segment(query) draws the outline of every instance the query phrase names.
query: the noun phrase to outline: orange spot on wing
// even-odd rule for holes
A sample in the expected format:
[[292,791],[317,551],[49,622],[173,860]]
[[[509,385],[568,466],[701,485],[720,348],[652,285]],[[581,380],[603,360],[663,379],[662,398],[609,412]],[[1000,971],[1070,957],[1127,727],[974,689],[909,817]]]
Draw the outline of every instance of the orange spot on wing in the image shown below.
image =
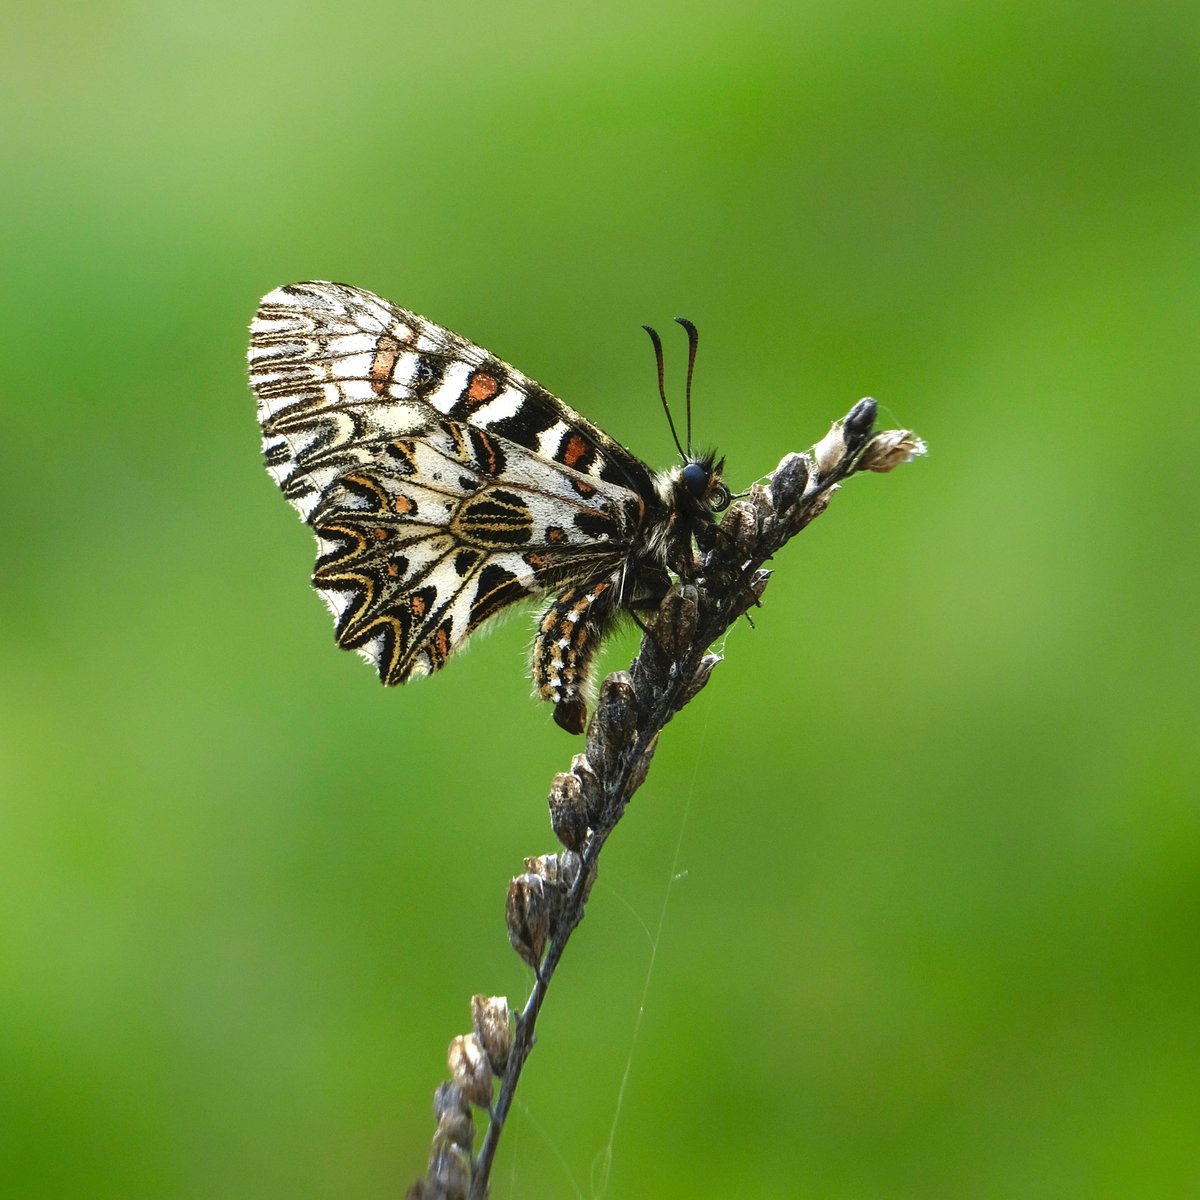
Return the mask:
[[467,393],[467,399],[470,404],[477,405],[484,403],[493,398],[499,390],[499,382],[494,376],[481,372],[476,372],[471,378]]
[[401,495],[396,495],[393,500],[393,507],[396,512],[401,515],[406,515],[410,513],[414,510],[415,506],[414,502],[409,498]]
[[377,340],[375,352],[369,371],[372,389],[380,395],[392,378],[395,365],[401,350],[401,343],[390,334],[384,334]]
[[378,527],[373,530],[373,536],[380,541],[386,540],[390,536],[390,532],[387,528]]
[[569,467],[574,468],[587,454],[590,448],[589,444],[580,434],[572,434],[568,439],[563,449],[562,456],[562,462]]

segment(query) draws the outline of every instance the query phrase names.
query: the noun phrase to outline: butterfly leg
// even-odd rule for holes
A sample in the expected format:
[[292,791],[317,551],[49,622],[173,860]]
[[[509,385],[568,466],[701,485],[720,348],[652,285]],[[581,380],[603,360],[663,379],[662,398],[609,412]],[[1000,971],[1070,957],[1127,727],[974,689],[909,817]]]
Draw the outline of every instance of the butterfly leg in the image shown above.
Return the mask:
[[587,715],[585,696],[589,689],[592,662],[604,634],[612,624],[618,605],[618,591],[613,579],[601,579],[566,591],[553,602],[540,619],[533,649],[533,679],[538,697],[555,704],[554,719],[563,728],[572,733],[582,733]]

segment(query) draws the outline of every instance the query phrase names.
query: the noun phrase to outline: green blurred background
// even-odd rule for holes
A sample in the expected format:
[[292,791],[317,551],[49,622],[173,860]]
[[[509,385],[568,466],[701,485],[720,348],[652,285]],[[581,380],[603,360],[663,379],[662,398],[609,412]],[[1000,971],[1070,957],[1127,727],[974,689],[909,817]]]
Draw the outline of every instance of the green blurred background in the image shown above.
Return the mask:
[[[709,689],[665,734],[652,775],[611,846],[587,920],[556,983],[495,1178],[494,1197],[1156,1197],[1200,1196],[1200,821],[1197,816],[1197,356],[1200,13],[1194,4],[1018,3],[175,4],[119,2],[9,9],[0,43],[4,236],[0,792],[0,1194],[20,1198],[395,1198],[423,1170],[447,1041],[466,1028],[473,991],[525,997],[530,975],[506,944],[501,902],[523,855],[552,849],[543,795],[577,748],[528,697],[529,617],[512,618],[434,680],[387,692],[355,657],[336,651],[325,609],[307,586],[312,539],[264,474],[243,363],[247,324],[261,293],[303,277],[351,281],[430,315],[519,365],[659,467],[672,459],[641,324],[688,314],[702,328],[696,423],[744,487],[869,393],[881,401],[881,424],[919,430],[931,456],[890,476],[858,478],[782,557],[755,629],[735,628]],[[624,666],[635,643],[627,634],[609,646],[605,667]],[[673,386],[683,377],[683,337],[667,340]]]

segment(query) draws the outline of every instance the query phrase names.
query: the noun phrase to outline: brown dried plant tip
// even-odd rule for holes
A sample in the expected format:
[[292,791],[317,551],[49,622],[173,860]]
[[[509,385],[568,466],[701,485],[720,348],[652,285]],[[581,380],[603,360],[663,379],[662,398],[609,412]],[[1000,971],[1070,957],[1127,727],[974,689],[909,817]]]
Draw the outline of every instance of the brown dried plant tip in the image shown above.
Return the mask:
[[582,782],[578,776],[565,771],[554,777],[548,798],[552,829],[562,844],[572,851],[581,852],[586,844],[590,823]]
[[434,1146],[455,1145],[470,1151],[473,1147],[474,1139],[474,1123],[471,1113],[469,1111],[444,1114],[439,1120],[434,1138]]
[[471,1182],[473,1165],[469,1150],[455,1145],[435,1145],[430,1157],[429,1167],[426,1178],[418,1182],[408,1193],[410,1200],[466,1200]]
[[571,886],[579,875],[581,863],[579,854],[568,850],[560,854],[554,853],[525,857],[524,862],[526,871],[543,879],[546,883],[563,891]]
[[904,430],[890,430],[878,434],[868,442],[855,466],[855,470],[885,473],[926,453],[925,442],[910,431]]
[[749,559],[755,546],[759,531],[759,514],[754,504],[748,500],[738,500],[733,503],[720,524],[721,536],[732,551],[734,556],[739,562]]
[[457,1113],[464,1113],[470,1116],[470,1106],[460,1087],[452,1082],[442,1082],[434,1092],[434,1115],[440,1122],[443,1117]]
[[812,463],[807,455],[789,453],[781,461],[772,476],[767,497],[776,509],[787,509],[796,505],[804,495],[811,476]]
[[613,769],[623,753],[629,748],[635,735],[639,715],[635,690],[629,672],[619,671],[609,675],[602,684],[595,714],[587,731],[587,755],[599,775],[605,775]]
[[462,1090],[464,1096],[475,1105],[485,1107],[490,1104],[492,1096],[493,1070],[483,1046],[475,1033],[455,1037],[448,1048],[448,1063],[452,1079]]
[[[763,565],[824,510],[844,480],[860,472],[885,472],[926,451],[920,439],[904,429],[873,433],[876,403],[862,399],[807,454],[786,454],[766,484],[756,484],[727,511],[717,536],[696,547],[695,573],[668,591],[629,671],[616,672],[604,681],[587,735],[586,753],[574,756],[570,772],[556,775],[547,798],[552,827],[565,850],[526,858],[524,872],[510,882],[504,913],[511,944],[537,976],[524,1010],[514,1019],[505,997],[475,996],[472,1001],[472,1033],[455,1039],[448,1054],[453,1082],[438,1090],[438,1127],[428,1175],[409,1192],[410,1200],[485,1200],[498,1143],[524,1066],[536,1042],[537,1019],[570,934],[582,920],[602,849],[646,775],[663,726],[705,686],[721,656],[710,650],[741,615],[758,603],[771,576]],[[469,1102],[488,1108],[488,1122],[476,1160],[470,1160],[474,1129]],[[494,1078],[502,1079],[492,1102]]]
[[595,772],[585,754],[576,754],[572,760],[571,773],[577,777],[580,781],[589,824],[593,828],[597,827],[603,816],[605,809],[605,801],[604,792]]
[[504,1072],[513,1043],[513,1030],[507,997],[477,995],[472,998],[472,1020],[473,1030],[484,1050],[494,1073],[500,1076]]
[[[637,791],[645,781],[652,760],[657,747],[660,734],[656,732],[650,740],[645,749],[631,767],[627,790],[631,795]],[[594,880],[597,862],[593,861],[591,865],[591,877],[588,884],[588,888]]]
[[551,933],[552,910],[557,900],[556,889],[550,889],[540,875],[529,873],[514,878],[509,886],[506,903],[506,923],[509,937],[514,950],[536,971],[541,960]]
[[[676,658],[686,650],[694,636],[698,617],[698,589],[692,584],[679,584],[669,590],[660,605],[658,616],[651,630],[653,640],[667,657]],[[728,515],[722,525],[722,529],[728,520]]]
[[721,656],[714,653],[709,653],[704,655],[697,667],[692,679],[682,697],[680,705],[681,708],[691,701],[707,684],[715,667],[721,660]]
[[848,452],[852,455],[862,446],[870,435],[877,415],[877,404],[875,400],[868,397],[857,402],[841,422]]

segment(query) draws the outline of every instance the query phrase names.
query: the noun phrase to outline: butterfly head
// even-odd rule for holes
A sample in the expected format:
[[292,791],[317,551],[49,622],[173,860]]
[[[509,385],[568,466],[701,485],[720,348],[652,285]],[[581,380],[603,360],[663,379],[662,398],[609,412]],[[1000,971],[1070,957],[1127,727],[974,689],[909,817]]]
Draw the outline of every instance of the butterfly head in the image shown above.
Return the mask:
[[722,478],[724,459],[717,460],[715,453],[711,452],[703,455],[688,457],[682,466],[671,472],[675,495],[675,506],[679,511],[698,516],[702,516],[724,511],[730,503],[731,495]]

